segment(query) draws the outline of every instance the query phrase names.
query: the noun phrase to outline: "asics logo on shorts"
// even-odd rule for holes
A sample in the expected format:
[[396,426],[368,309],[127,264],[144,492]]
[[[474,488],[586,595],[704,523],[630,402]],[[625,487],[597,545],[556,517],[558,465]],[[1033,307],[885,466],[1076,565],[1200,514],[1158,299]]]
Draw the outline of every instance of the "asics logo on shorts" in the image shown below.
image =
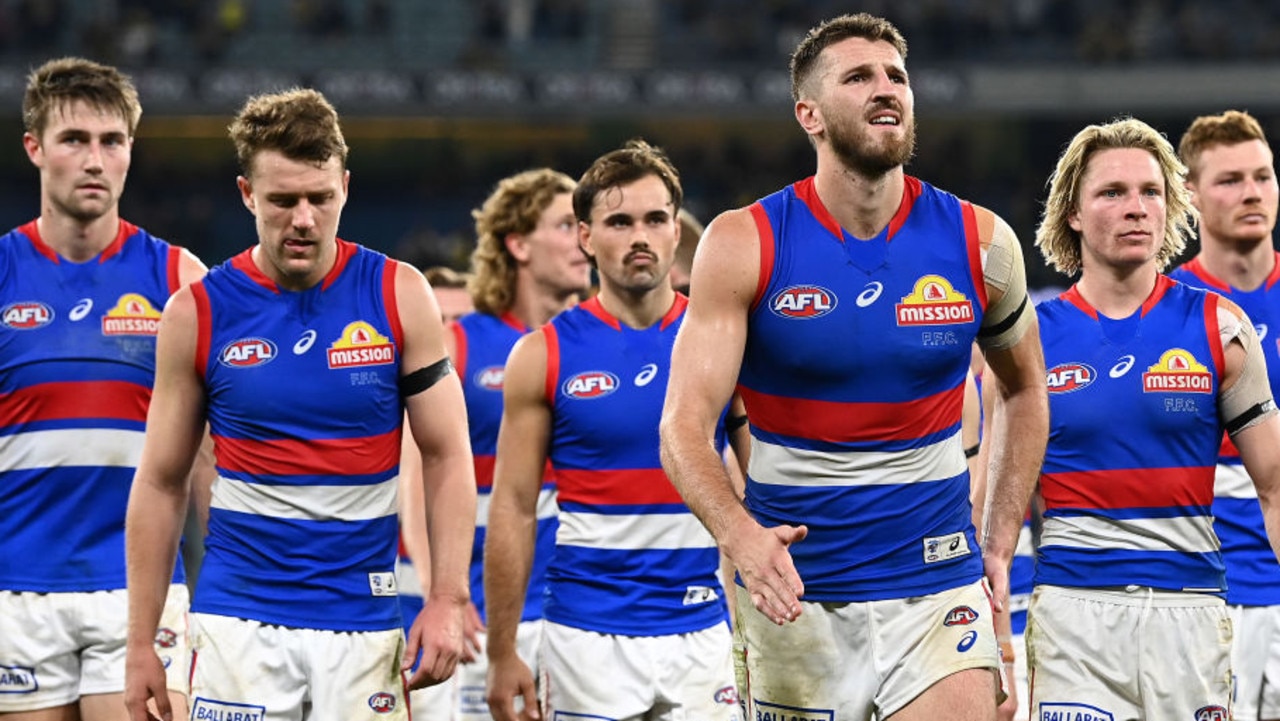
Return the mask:
[[956,646],[957,651],[964,653],[971,649],[975,644],[978,638],[978,632],[975,630],[967,631]]

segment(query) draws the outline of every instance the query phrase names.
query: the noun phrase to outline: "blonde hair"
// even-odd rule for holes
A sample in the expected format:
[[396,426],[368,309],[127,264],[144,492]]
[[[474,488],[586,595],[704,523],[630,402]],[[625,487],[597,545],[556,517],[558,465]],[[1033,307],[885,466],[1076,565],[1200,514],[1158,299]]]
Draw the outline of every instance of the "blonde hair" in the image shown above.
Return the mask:
[[548,168],[540,168],[519,173],[501,180],[479,209],[472,210],[478,243],[471,257],[472,274],[466,286],[477,311],[497,316],[509,310],[515,301],[517,263],[505,243],[507,235],[532,233],[541,217],[557,195],[573,193],[576,183],[568,175]]
[[1218,145],[1234,145],[1258,139],[1269,148],[1265,133],[1256,119],[1247,112],[1234,110],[1229,110],[1217,115],[1198,116],[1181,138],[1178,150],[1179,157],[1188,167],[1188,179],[1194,182],[1200,171],[1200,155],[1209,148]]
[[1162,272],[1181,253],[1192,234],[1197,213],[1190,201],[1190,195],[1183,183],[1188,169],[1178,158],[1170,142],[1154,128],[1135,118],[1123,118],[1104,125],[1090,125],[1077,133],[1061,156],[1048,182],[1049,193],[1041,223],[1036,232],[1035,243],[1049,264],[1066,275],[1073,276],[1081,270],[1081,237],[1068,223],[1069,216],[1079,209],[1081,183],[1092,155],[1104,150],[1133,148],[1150,152],[1160,167],[1164,181],[1166,216],[1163,242],[1156,256],[1157,268]]

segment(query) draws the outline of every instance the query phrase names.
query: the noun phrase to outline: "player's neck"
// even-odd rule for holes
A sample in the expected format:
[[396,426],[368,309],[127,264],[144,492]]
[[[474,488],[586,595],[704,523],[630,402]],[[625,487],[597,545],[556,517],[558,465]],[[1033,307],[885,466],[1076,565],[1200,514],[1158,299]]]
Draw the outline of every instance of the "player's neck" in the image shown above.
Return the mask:
[[536,329],[548,322],[554,316],[575,304],[578,299],[577,294],[563,295],[549,289],[535,288],[532,283],[525,283],[517,286],[515,298],[509,312],[528,329]]
[[1275,253],[1269,239],[1259,239],[1255,241],[1225,242],[1202,237],[1202,247],[1197,257],[1201,265],[1213,276],[1234,288],[1246,291],[1256,290],[1271,275],[1275,265]]
[[602,279],[598,300],[603,308],[625,326],[637,329],[645,329],[655,324],[669,312],[675,300],[676,292],[665,282],[648,291],[636,292],[615,288]]
[[1153,261],[1134,268],[1115,268],[1107,266],[1085,269],[1076,285],[1079,294],[1097,311],[1108,318],[1121,319],[1129,317],[1141,307],[1152,294],[1159,274]]
[[85,262],[96,256],[109,246],[116,238],[119,232],[119,218],[118,211],[113,211],[88,221],[81,221],[60,213],[50,211],[43,213],[37,221],[37,225],[41,240],[62,257],[73,262]]
[[905,184],[903,167],[899,166],[881,176],[867,177],[833,160],[824,164],[821,159],[815,177],[815,189],[824,206],[841,226],[856,238],[867,239],[876,237],[889,223],[901,205]]

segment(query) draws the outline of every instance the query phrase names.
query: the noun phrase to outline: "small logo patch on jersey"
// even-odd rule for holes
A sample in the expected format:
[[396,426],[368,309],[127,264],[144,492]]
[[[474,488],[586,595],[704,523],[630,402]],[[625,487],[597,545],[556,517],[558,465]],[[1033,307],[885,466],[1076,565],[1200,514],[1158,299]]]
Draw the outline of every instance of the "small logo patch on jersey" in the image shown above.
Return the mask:
[[29,330],[38,328],[48,324],[54,319],[54,311],[47,305],[37,301],[26,301],[9,304],[0,311],[0,323],[9,328],[17,330]]
[[682,606],[696,605],[713,601],[720,597],[713,588],[704,586],[688,586],[684,596]]
[[1095,370],[1087,364],[1071,362],[1057,365],[1047,372],[1047,385],[1049,393],[1067,393],[1079,390],[1091,384],[1097,377]]
[[739,702],[739,697],[735,686],[730,685],[721,688],[715,692],[713,699],[715,703],[730,705],[736,706]]
[[1045,721],[1115,721],[1112,713],[1086,704],[1070,703],[1038,703],[1040,714],[1039,718]]
[[1209,705],[1196,710],[1195,721],[1227,721],[1230,717],[1226,708],[1219,705]]
[[172,648],[177,645],[178,637],[176,632],[171,629],[162,627],[158,629],[155,639],[155,645],[160,648]]
[[1198,362],[1187,350],[1174,348],[1164,352],[1157,363],[1149,367],[1143,374],[1143,391],[1149,392],[1213,393],[1213,376],[1205,365]]
[[364,321],[354,321],[345,327],[339,339],[330,345],[328,352],[328,367],[332,369],[389,364],[394,362],[395,356],[394,346],[388,337],[379,334],[373,326]]
[[796,285],[784,289],[775,294],[770,301],[770,308],[776,314],[785,318],[802,319],[817,318],[828,314],[837,306],[837,297],[830,291],[823,287],[812,285]]
[[619,383],[617,376],[607,371],[586,371],[577,374],[565,381],[562,387],[562,393],[571,398],[587,400],[606,396],[617,390]]
[[972,302],[964,295],[956,291],[947,279],[939,275],[929,274],[917,280],[912,293],[903,297],[901,303],[896,304],[897,325],[903,326],[963,324],[974,320],[975,316]]
[[275,344],[271,341],[260,337],[254,337],[237,340],[227,344],[219,354],[219,360],[223,365],[234,368],[246,368],[261,365],[269,362],[276,357],[277,351]]
[[317,337],[317,331],[313,329],[307,329],[295,343],[293,347],[293,353],[296,355],[301,355],[307,352],[313,345]]
[[369,584],[371,595],[376,597],[393,596],[398,596],[398,589],[394,572],[370,572],[368,575]]
[[266,721],[265,706],[228,702],[197,697],[193,705],[191,717],[193,721]]
[[1130,354],[1126,354],[1119,359],[1115,365],[1113,365],[1109,371],[1109,376],[1114,379],[1124,376],[1132,367],[1136,360],[1135,356]]
[[979,618],[978,613],[968,606],[958,606],[949,611],[943,621],[943,625],[947,627],[956,626],[963,626],[970,625]]
[[375,713],[382,714],[390,713],[395,710],[396,704],[396,699],[394,695],[384,692],[380,692],[372,695],[368,700],[368,704]]
[[650,363],[643,366],[641,370],[637,375],[634,380],[635,385],[639,387],[647,386],[654,378],[659,370],[657,364]]
[[1268,325],[1264,323],[1255,324],[1255,331],[1257,334],[1260,341],[1264,339],[1268,332]]
[[106,311],[102,318],[102,334],[110,336],[116,335],[157,336],[161,313],[153,307],[147,298],[137,293],[126,293],[119,298],[116,305]]
[[8,694],[27,693],[36,691],[39,687],[34,668],[18,666],[10,666],[0,665],[0,693]]
[[501,392],[503,388],[505,373],[504,367],[500,365],[495,365],[484,368],[474,375],[474,382],[476,386],[485,390]]
[[938,537],[928,537],[923,540],[924,552],[924,563],[928,564],[941,562],[968,555],[971,553],[965,534],[960,532]]

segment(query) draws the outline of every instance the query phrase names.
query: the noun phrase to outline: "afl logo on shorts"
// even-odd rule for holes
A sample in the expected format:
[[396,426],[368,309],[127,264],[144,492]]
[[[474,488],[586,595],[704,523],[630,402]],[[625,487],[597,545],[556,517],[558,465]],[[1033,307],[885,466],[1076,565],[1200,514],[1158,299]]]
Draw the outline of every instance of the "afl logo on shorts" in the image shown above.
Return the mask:
[[504,376],[504,367],[499,365],[494,365],[483,369],[476,374],[474,378],[475,385],[480,388],[485,390],[501,392],[503,390]]
[[770,301],[769,307],[776,314],[784,318],[803,319],[817,318],[829,314],[837,304],[837,298],[833,293],[823,287],[810,285],[796,285],[779,291]]
[[1055,366],[1047,372],[1047,385],[1049,393],[1067,393],[1079,390],[1091,384],[1097,377],[1095,370],[1089,365],[1081,363],[1066,363]]
[[159,628],[155,638],[155,645],[160,648],[174,648],[177,644],[177,636],[176,632],[168,628]]
[[739,698],[736,687],[732,686],[726,686],[716,691],[713,699],[715,703],[731,705],[736,706],[739,702]]
[[618,388],[619,382],[617,376],[606,371],[587,371],[575,375],[567,380],[562,387],[562,393],[571,398],[587,400],[603,397],[612,393]]
[[275,358],[277,350],[275,344],[269,340],[255,337],[237,340],[227,344],[219,354],[219,360],[223,365],[233,368],[246,368],[264,364]]
[[28,330],[41,327],[51,322],[54,316],[53,310],[48,306],[40,302],[30,301],[13,303],[4,307],[0,314],[0,323],[9,328],[17,330]]
[[1228,721],[1230,716],[1224,707],[1217,705],[1213,705],[1200,708],[1196,711],[1195,718],[1196,721]]
[[978,619],[978,614],[971,607],[965,606],[960,606],[952,609],[948,612],[942,624],[947,627],[956,626],[964,626],[969,625]]
[[371,696],[368,701],[370,708],[375,712],[379,714],[386,714],[392,712],[396,706],[396,700],[393,695],[385,692],[380,692]]

